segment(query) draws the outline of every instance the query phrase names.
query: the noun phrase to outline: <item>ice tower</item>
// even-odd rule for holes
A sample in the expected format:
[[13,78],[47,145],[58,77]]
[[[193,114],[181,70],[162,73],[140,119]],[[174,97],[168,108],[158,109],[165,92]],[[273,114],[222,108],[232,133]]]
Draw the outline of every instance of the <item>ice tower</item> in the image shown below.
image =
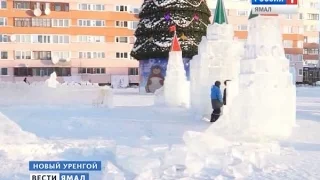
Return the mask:
[[168,61],[166,74],[164,84],[164,95],[165,103],[170,106],[179,106],[184,105],[188,106],[189,98],[189,87],[183,61],[181,48],[176,33],[172,41],[171,50],[169,53],[169,57]]
[[[243,48],[242,44],[234,40],[234,35],[233,26],[228,23],[227,17],[224,5],[222,0],[218,0],[217,3],[213,21],[213,24],[207,26],[207,37],[202,37],[202,40],[198,48],[198,55],[194,56],[191,61],[190,66],[191,106],[194,109],[202,115],[211,113],[210,88],[217,79],[223,83],[226,80],[234,80],[236,82],[239,74],[240,64],[239,64],[241,52]],[[237,89],[236,86],[233,90]],[[232,92],[230,96],[232,96]]]
[[243,59],[241,60],[239,80],[239,93],[234,102],[231,108],[230,117],[221,119],[221,123],[225,123],[225,130],[232,130],[232,134],[236,134],[237,138],[243,135],[247,137],[270,138],[284,138],[290,135],[292,128],[295,124],[296,115],[296,91],[295,86],[292,82],[292,76],[289,70],[289,60],[285,58],[284,49],[282,43],[282,37],[279,25],[278,15],[258,16],[251,13],[249,17],[249,28],[247,42],[245,46],[245,54]]

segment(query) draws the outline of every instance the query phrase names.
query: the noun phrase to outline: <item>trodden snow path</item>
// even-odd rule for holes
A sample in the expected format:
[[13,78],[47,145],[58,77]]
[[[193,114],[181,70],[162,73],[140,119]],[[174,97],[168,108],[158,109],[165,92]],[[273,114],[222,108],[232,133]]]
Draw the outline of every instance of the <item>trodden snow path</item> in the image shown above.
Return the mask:
[[[117,167],[124,175],[129,180],[151,167],[158,168],[164,164],[183,164],[184,143],[182,137],[185,131],[195,131],[202,132],[210,125],[206,122],[193,119],[192,113],[180,108],[169,108],[153,106],[153,96],[147,95],[139,95],[132,93],[115,95],[115,109],[98,108],[75,105],[71,107],[43,107],[38,105],[32,106],[12,106],[0,107],[0,112],[19,125],[25,131],[35,134],[39,138],[30,142],[26,142],[27,139],[16,139],[23,137],[7,134],[13,139],[0,142],[0,158],[1,162],[0,169],[0,180],[23,180],[28,179],[28,160],[98,160],[111,163]],[[297,88],[297,126],[288,140],[280,142],[281,148],[280,155],[270,155],[267,159],[265,168],[261,171],[254,171],[247,179],[284,179],[297,180],[306,179],[311,180],[320,178],[319,172],[320,162],[320,88]],[[165,171],[160,172],[160,179],[178,179],[186,176],[169,168]],[[203,170],[201,176],[191,178],[201,180],[208,179],[213,172]],[[102,179],[102,173],[90,173],[91,179],[98,180]],[[153,176],[146,173],[143,180],[149,180]]]

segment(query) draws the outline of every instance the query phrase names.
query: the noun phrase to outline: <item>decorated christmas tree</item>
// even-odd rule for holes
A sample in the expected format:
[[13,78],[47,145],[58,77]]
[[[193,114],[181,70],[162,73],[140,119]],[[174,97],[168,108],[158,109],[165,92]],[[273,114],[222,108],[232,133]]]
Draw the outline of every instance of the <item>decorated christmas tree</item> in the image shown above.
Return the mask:
[[179,39],[179,42],[181,46],[182,52],[184,58],[191,58],[197,54],[198,49],[197,45],[200,43],[202,36],[206,35],[207,26],[210,22],[209,19],[211,15],[210,11],[205,0],[145,0],[142,5],[139,15],[140,21],[135,32],[136,40],[132,51],[131,56],[138,60],[147,60],[151,58],[167,58],[169,53],[173,36],[175,31]]
[[141,92],[146,91],[144,92],[152,93],[156,90],[162,87],[165,79],[169,53],[174,35],[177,35],[178,40],[182,50],[183,62],[187,77],[189,80],[189,62],[192,57],[198,53],[198,46],[203,36],[206,36],[207,26],[210,22],[209,18],[212,16],[205,0],[145,0],[142,5],[139,15],[140,21],[135,32],[136,40],[130,55],[139,61],[140,87]]

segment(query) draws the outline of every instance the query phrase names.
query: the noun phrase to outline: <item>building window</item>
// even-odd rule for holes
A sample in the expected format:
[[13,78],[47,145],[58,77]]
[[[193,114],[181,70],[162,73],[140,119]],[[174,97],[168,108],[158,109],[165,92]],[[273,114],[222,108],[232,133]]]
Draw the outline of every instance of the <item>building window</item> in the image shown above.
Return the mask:
[[319,43],[319,37],[310,37],[309,35],[308,39],[308,43]]
[[291,62],[292,58],[292,55],[290,54],[285,54],[286,58],[290,60]]
[[128,37],[116,37],[115,40],[117,43],[128,43]]
[[319,54],[319,49],[304,49],[304,54],[317,55]]
[[32,18],[31,22],[31,26],[34,27],[51,27],[51,19],[39,18]]
[[248,16],[248,11],[246,10],[237,10],[237,15],[240,16]]
[[68,12],[69,10],[69,4],[67,3],[52,3],[51,10],[56,11],[61,11]]
[[43,43],[47,44],[52,42],[51,37],[50,35],[32,35],[32,43]]
[[82,35],[78,35],[77,38],[78,42],[87,43],[100,42],[98,43],[102,42],[105,42],[105,37],[103,36],[96,36]]
[[60,60],[65,60],[69,58],[70,58],[70,52],[68,51],[53,51],[52,54],[53,59],[54,58],[58,58]]
[[20,77],[27,76],[49,76],[54,72],[58,73],[57,74],[57,76],[71,76],[71,68],[52,67],[41,67],[43,68],[33,67],[28,68],[24,67],[20,67],[18,68],[14,68],[14,76]]
[[116,7],[116,11],[121,12],[127,12],[128,11],[128,7],[124,5],[117,5]]
[[0,17],[0,26],[7,26],[7,18],[3,17]]
[[243,24],[244,25],[238,25],[237,28],[238,31],[247,31],[248,30],[248,26]]
[[135,29],[133,30],[137,29],[139,22],[140,21],[131,21],[130,24],[130,29]]
[[129,52],[116,52],[116,58],[124,59],[128,59],[129,58],[128,53]]
[[103,20],[95,20],[83,19],[79,19],[78,22],[78,26],[83,27],[104,27],[105,25],[105,21]]
[[298,49],[299,48],[303,48],[303,41],[298,41],[297,44]]
[[128,27],[128,21],[116,21],[115,25],[117,26],[115,27]]
[[310,20],[319,20],[319,14],[315,14],[309,13],[307,15],[307,19]]
[[7,0],[1,0],[0,7],[0,9],[4,9],[7,8]]
[[285,19],[291,20],[292,18],[292,14],[286,14],[285,17]]
[[51,60],[51,51],[33,51],[32,54],[32,59],[37,60]]
[[312,8],[319,8],[319,3],[315,2],[310,2],[309,7]]
[[100,59],[105,58],[105,52],[79,52],[79,58],[82,59]]
[[31,35],[23,35],[19,34],[21,35],[16,35],[16,42],[23,43],[31,43],[32,42],[31,39]]
[[293,41],[291,40],[283,40],[283,44],[284,48],[292,48],[293,46]]
[[31,9],[31,5],[29,1],[14,1],[13,4],[13,8],[18,9]]
[[94,36],[84,35],[80,35],[78,36],[77,37],[79,42],[88,42],[92,43],[93,42],[105,42],[105,37],[103,36]]
[[0,59],[8,59],[8,51],[0,51],[0,56],[1,54]]
[[87,11],[104,11],[105,9],[105,8],[104,4],[92,4],[80,3],[82,4],[78,4],[78,10]]
[[70,20],[68,19],[52,19],[52,27],[69,27],[70,25]]
[[106,73],[105,68],[79,68],[78,71],[79,74],[104,74]]
[[301,13],[299,13],[299,19],[302,20],[303,20],[303,14]]
[[70,43],[70,36],[68,35],[53,35],[52,38],[53,41],[51,42],[59,44]]
[[283,26],[283,33],[288,34],[298,34],[299,32],[299,27],[295,26]]
[[308,37],[306,36],[304,36],[304,43],[308,43]]
[[8,68],[0,68],[1,70],[1,75],[8,75]]
[[15,51],[15,58],[16,60],[23,59],[31,59],[31,53],[32,55],[31,51]]
[[139,69],[137,68],[128,68],[128,75],[139,75]]
[[[54,68],[54,70],[57,74],[57,76],[71,76],[71,68]],[[51,72],[49,75],[50,77]]]
[[130,13],[137,14],[139,14],[140,10],[140,8],[133,7],[133,9],[132,7]]
[[301,76],[303,75],[303,69],[299,69],[298,75]]
[[0,42],[9,42],[9,36],[8,35],[0,34]]
[[31,25],[31,18],[14,18],[14,26],[19,27],[30,27]]

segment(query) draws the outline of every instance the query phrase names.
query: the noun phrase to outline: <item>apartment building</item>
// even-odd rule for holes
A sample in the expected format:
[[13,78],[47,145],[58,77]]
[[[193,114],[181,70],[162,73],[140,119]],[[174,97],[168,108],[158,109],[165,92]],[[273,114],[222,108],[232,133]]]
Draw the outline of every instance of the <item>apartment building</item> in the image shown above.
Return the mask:
[[[295,67],[297,76],[296,78],[297,82],[302,82],[303,78],[303,60],[304,26],[304,22],[302,18],[301,18],[299,14],[294,14],[290,15],[280,15],[280,22],[283,35],[283,43],[286,56],[290,61],[290,65]],[[251,5],[250,0],[226,0],[224,1],[227,12],[229,23],[234,25],[235,35],[239,40],[245,42],[247,37],[248,31],[248,17],[250,13]],[[214,11],[216,1],[213,1],[210,5],[214,13]]]
[[303,49],[304,65],[307,67],[315,67],[319,66],[319,31],[318,27],[320,23],[319,22],[320,4],[318,0],[300,0],[299,3],[300,6],[299,13],[300,18],[303,19],[304,31],[304,51]]
[[107,0],[102,0],[82,1],[78,0],[70,1],[56,1],[52,0],[34,1],[29,1],[1,0],[0,7],[0,73],[0,81],[20,81],[27,76],[29,81],[44,81],[54,71],[57,73],[59,80],[63,81],[71,77],[75,77],[83,81],[89,81],[97,83],[110,83],[111,75],[128,75],[130,83],[139,83],[138,70],[138,62],[130,58],[130,52],[135,39],[133,35],[138,23],[137,15],[141,4],[141,0],[121,0],[117,1]]

